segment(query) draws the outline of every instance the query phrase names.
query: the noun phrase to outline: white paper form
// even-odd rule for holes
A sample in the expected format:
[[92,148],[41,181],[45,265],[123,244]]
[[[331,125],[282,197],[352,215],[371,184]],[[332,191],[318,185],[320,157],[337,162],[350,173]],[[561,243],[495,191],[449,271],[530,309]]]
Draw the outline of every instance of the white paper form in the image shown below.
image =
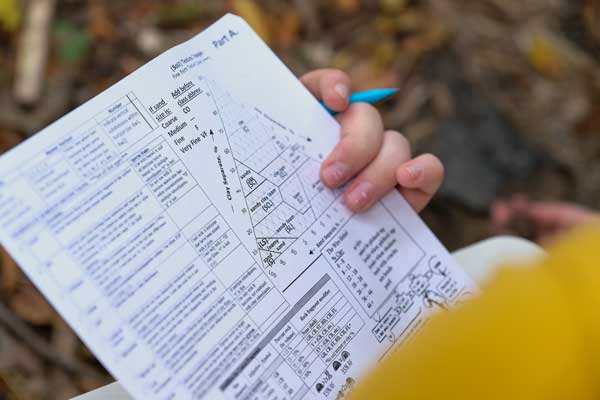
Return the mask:
[[392,193],[366,213],[354,216],[343,205],[340,191],[327,190],[318,179],[319,164],[337,142],[339,126],[240,17],[227,15],[195,38],[167,52],[0,158],[0,239],[22,268],[108,369],[136,399],[332,399],[346,392],[369,367],[420,328],[432,311],[453,306],[477,289],[398,193]]

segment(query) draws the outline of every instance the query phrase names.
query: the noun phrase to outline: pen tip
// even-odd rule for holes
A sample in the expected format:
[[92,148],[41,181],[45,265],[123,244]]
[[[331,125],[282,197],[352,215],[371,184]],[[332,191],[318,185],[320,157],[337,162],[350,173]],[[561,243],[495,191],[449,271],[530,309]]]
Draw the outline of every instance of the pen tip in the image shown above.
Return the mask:
[[390,96],[395,94],[400,90],[397,88],[384,88],[382,89],[378,89],[381,91],[379,92],[383,94],[386,96]]

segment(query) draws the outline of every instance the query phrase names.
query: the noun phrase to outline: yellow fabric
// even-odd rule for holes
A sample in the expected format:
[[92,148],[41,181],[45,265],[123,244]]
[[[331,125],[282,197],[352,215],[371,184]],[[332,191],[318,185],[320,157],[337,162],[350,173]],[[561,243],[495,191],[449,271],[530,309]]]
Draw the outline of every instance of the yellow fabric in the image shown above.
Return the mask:
[[550,257],[535,268],[504,268],[479,297],[452,312],[438,314],[413,341],[397,351],[375,369],[353,392],[351,399],[401,399],[405,400],[422,399],[487,399],[528,399],[600,399],[600,231],[577,232],[550,251]]

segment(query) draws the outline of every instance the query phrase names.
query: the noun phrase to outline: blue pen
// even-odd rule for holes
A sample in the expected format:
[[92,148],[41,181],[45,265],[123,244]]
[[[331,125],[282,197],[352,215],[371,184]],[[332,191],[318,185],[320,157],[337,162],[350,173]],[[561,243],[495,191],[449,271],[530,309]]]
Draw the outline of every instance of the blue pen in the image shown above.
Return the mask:
[[[397,93],[398,89],[390,88],[385,88],[381,89],[374,89],[355,93],[350,96],[349,102],[350,104],[354,103],[363,102],[373,104],[387,99],[396,93]],[[321,105],[332,115],[338,114],[337,112],[329,108],[321,101]]]

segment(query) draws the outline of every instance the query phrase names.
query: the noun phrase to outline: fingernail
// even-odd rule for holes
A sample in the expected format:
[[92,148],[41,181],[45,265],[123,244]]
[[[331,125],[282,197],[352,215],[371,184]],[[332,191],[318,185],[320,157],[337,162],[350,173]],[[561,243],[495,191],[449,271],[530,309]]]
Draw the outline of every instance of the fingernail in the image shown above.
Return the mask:
[[348,192],[347,198],[348,206],[354,209],[362,209],[370,203],[373,190],[374,187],[372,183],[367,181],[363,181],[353,188],[349,194]]
[[325,168],[323,172],[323,176],[325,183],[331,186],[338,186],[344,183],[347,179],[350,171],[350,167],[346,164],[341,162],[335,162]]
[[349,96],[349,89],[347,85],[342,83],[337,83],[334,87],[335,92],[339,95],[342,99],[347,100]]
[[411,179],[414,181],[418,180],[422,175],[423,173],[423,167],[420,165],[416,164],[413,164],[406,166],[406,170],[408,173]]

